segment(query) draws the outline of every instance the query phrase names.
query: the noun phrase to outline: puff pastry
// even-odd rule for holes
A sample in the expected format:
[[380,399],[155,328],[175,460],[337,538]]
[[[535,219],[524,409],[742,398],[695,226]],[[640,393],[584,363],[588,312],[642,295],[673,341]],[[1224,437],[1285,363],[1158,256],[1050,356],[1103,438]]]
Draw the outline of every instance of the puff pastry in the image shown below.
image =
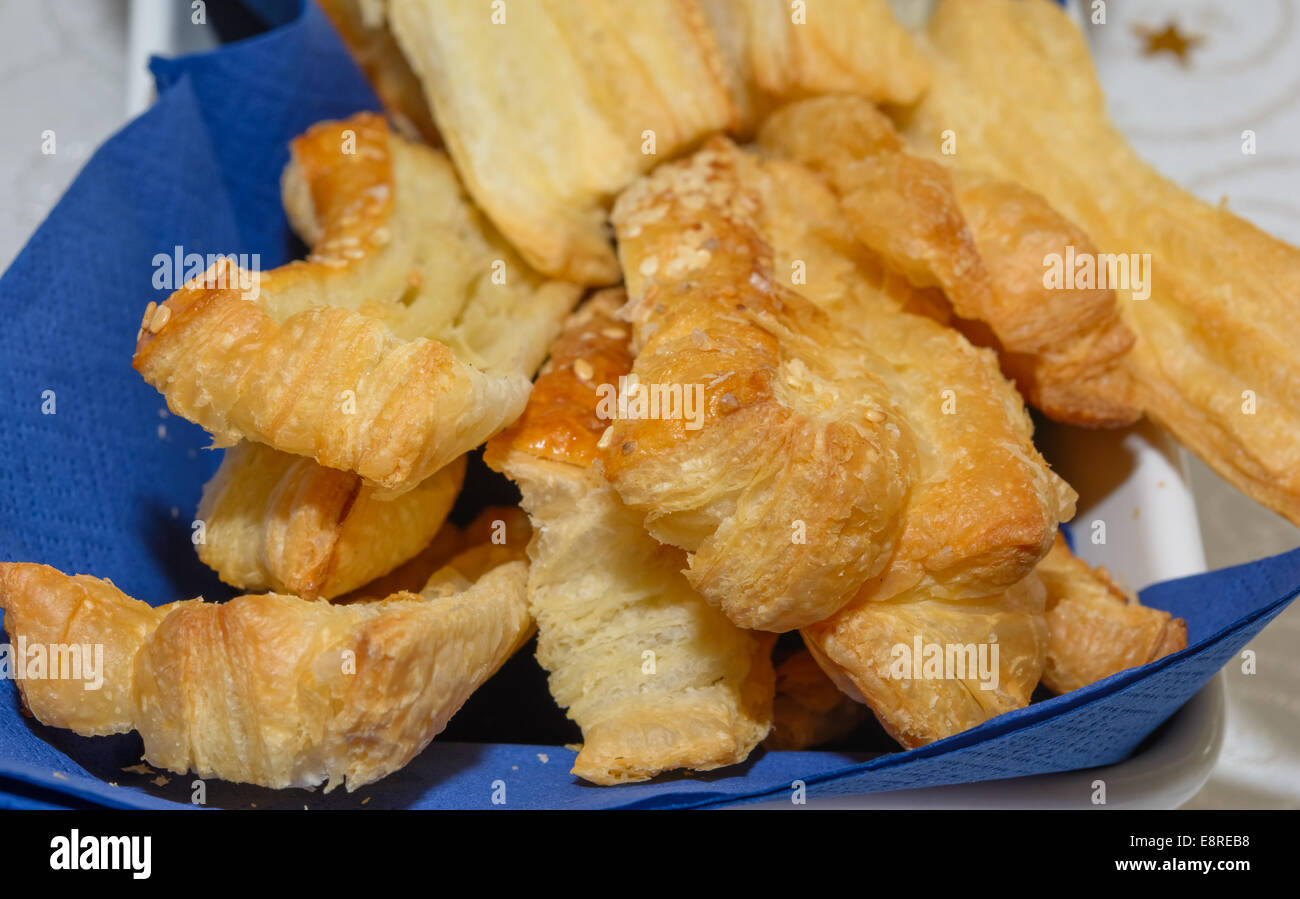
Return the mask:
[[1050,289],[1043,284],[1044,261],[1049,254],[1096,253],[1087,235],[1038,195],[1016,184],[944,166],[909,153],[888,119],[863,98],[824,97],[789,105],[768,119],[759,138],[765,151],[806,164],[823,173],[838,193],[853,234],[886,264],[920,287],[939,287],[950,301],[956,318],[950,321],[976,343],[997,349],[1003,369],[1032,403],[1056,420],[1091,426],[1114,426],[1134,422],[1141,414],[1122,359],[1133,344],[1133,334],[1121,323],[1113,289]]
[[735,124],[738,114],[727,88],[725,66],[696,0],[664,0],[652,4],[630,0],[533,0],[500,8],[457,0],[388,0],[388,18],[395,35],[421,79],[440,129],[471,196],[537,270],[583,284],[610,284],[619,280],[619,269],[604,226],[607,199],[652,166],[708,134]]
[[514,560],[486,568],[484,558],[468,559],[437,572],[421,594],[399,593],[377,602],[337,605],[275,594],[245,595],[220,605],[191,600],[153,608],[120,592],[109,582],[86,576],[68,576],[44,565],[0,563],[0,602],[10,637],[39,643],[75,641],[105,645],[104,687],[94,692],[75,679],[19,680],[23,700],[40,722],[88,735],[140,731],[146,761],[158,768],[274,788],[346,785],[349,792],[401,768],[425,747],[469,697],[532,633],[525,589],[527,563]]
[[[917,465],[900,516],[902,530],[882,571],[861,586],[851,601],[834,615],[802,628],[806,645],[841,689],[869,704],[884,727],[905,746],[916,746],[968,729],[997,714],[1026,705],[1042,671],[1046,646],[1043,589],[1031,575],[1050,546],[1059,522],[1073,516],[1075,492],[1052,472],[1032,444],[1032,427],[1020,396],[1001,374],[991,351],[974,347],[962,335],[925,317],[902,311],[849,234],[841,209],[829,187],[805,168],[781,159],[764,162],[750,179],[758,201],[757,219],[779,271],[799,293],[816,303],[840,329],[864,334],[888,365],[880,374],[890,389],[898,426],[912,436]],[[984,690],[968,677],[900,679],[889,675],[895,647],[913,648],[918,638],[923,646],[983,647],[988,662],[997,644],[996,676]],[[794,282],[795,262],[803,262],[807,278]]]
[[606,291],[593,298],[570,319],[520,421],[488,443],[485,460],[518,482],[535,527],[528,587],[531,606],[538,623],[538,661],[550,672],[550,692],[582,729],[585,738],[572,772],[593,783],[612,784],[643,780],[676,768],[707,770],[743,761],[770,728],[773,687],[769,637],[741,631],[695,593],[681,573],[683,552],[658,543],[643,531],[638,516],[622,504],[599,470],[598,440],[608,424],[597,415],[597,385],[615,383],[631,369],[628,327],[614,316],[623,300],[622,291]]
[[758,164],[724,138],[715,138],[689,159],[664,165],[620,195],[613,213],[630,300],[623,314],[632,324],[636,354],[633,372],[648,389],[677,385],[700,393],[703,411],[697,430],[681,417],[624,418],[614,421],[603,457],[607,476],[626,504],[644,516],[644,525],[657,540],[686,549],[690,584],[740,626],[780,632],[819,621],[836,611],[889,561],[916,464],[917,449],[891,398],[890,372],[875,343],[836,325],[824,312],[779,281],[757,220],[761,210],[756,192],[742,183]]
[[245,438],[313,459],[326,467],[355,472],[393,496],[410,489],[517,417],[528,395],[531,375],[579,290],[574,284],[543,280],[527,270],[468,204],[444,155],[392,135],[381,118],[364,112],[347,120],[319,124],[294,141],[284,180],[285,205],[297,230],[314,248],[309,259],[253,276],[253,289],[241,291],[233,263],[220,264],[146,311],[132,365],[166,397],[171,410],[205,427],[223,447]]
[[260,444],[241,442],[228,450],[217,473],[204,489],[197,516],[205,523],[205,540],[197,546],[199,558],[230,584],[244,590],[282,592],[308,599],[336,597],[392,571],[427,546],[444,522],[460,490],[466,467],[465,456],[457,459],[399,497],[383,501],[357,474],[322,467],[305,457],[290,455]]
[[1140,605],[1138,598],[1120,588],[1103,568],[1093,568],[1073,555],[1060,534],[1036,570],[1046,589],[1046,617],[1048,629],[1048,650],[1042,683],[1057,694],[1077,689],[1129,668],[1139,666],[1187,648],[1186,623],[1164,611]]
[[907,30],[895,20],[887,0],[812,0],[800,9],[785,0],[699,0],[732,74],[732,88],[747,124],[761,120],[774,99],[826,93],[860,95],[881,103],[908,104],[917,101],[929,83],[928,61]]
[[942,2],[929,24],[929,37],[935,49],[933,86],[906,126],[915,145],[937,151],[942,130],[955,131],[962,163],[1033,190],[1082,227],[1105,254],[1150,254],[1147,283],[1142,290],[1117,289],[1121,314],[1137,340],[1127,362],[1146,412],[1239,489],[1296,523],[1300,523],[1300,363],[1291,336],[1300,333],[1300,251],[1266,234],[1222,208],[1205,204],[1165,179],[1140,160],[1111,123],[1083,36],[1058,7],[1044,0],[1013,3],[1000,0]]
[[764,742],[766,748],[777,750],[800,750],[812,748],[847,735],[867,718],[868,713],[864,706],[843,693],[827,676],[807,649],[801,649],[788,657],[777,666],[772,731]]
[[421,83],[402,53],[386,23],[384,0],[318,0],[321,7],[340,34],[352,55],[379,97],[396,127],[408,137],[419,137],[433,146],[440,146],[441,140],[423,95]]

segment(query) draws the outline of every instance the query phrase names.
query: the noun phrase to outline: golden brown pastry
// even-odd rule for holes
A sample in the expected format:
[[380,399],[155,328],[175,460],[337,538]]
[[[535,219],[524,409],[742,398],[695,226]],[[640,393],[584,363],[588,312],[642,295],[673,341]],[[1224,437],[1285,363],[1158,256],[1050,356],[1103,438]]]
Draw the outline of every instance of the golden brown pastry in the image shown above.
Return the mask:
[[517,481],[536,530],[530,550],[529,598],[539,628],[538,660],[550,673],[550,692],[582,729],[585,740],[572,772],[593,783],[612,784],[643,780],[672,769],[708,770],[743,761],[770,729],[773,686],[769,637],[740,630],[693,591],[680,571],[686,563],[681,550],[659,544],[642,530],[639,517],[624,506],[600,473],[598,441],[609,423],[598,416],[598,385],[615,383],[631,368],[628,327],[614,316],[624,298],[621,290],[600,293],[571,317],[520,420],[488,444],[485,460]]
[[1133,334],[1121,324],[1113,290],[1046,288],[1043,261],[1051,254],[1095,252],[1086,234],[1032,192],[1009,182],[959,170],[908,153],[889,120],[867,101],[854,97],[827,97],[791,104],[767,120],[759,140],[766,151],[807,165],[824,174],[839,195],[853,234],[888,267],[918,286],[941,288],[958,318],[951,322],[977,343],[997,349],[1003,369],[1032,403],[1056,420],[1091,426],[1130,424],[1141,415],[1122,359],[1133,343]]
[[[382,119],[364,112],[346,120],[319,124],[294,141],[284,179],[285,206],[295,227],[314,248],[311,257],[262,274],[241,272],[232,264],[219,265],[146,311],[132,365],[166,396],[170,409],[210,430],[217,445],[229,446],[242,437],[314,459],[323,466],[354,472],[393,495],[409,490],[518,416],[528,394],[531,376],[579,287],[541,279],[524,267],[467,202],[444,155],[390,134]],[[253,274],[248,290],[238,284]]]
[[732,72],[732,85],[747,124],[760,120],[773,99],[829,93],[861,95],[875,101],[902,104],[915,103],[929,83],[928,62],[906,29],[895,20],[887,0],[815,0],[800,7],[785,0],[699,0]]
[[614,420],[604,453],[605,472],[625,503],[644,516],[645,528],[658,540],[687,550],[689,583],[740,626],[779,632],[820,621],[837,610],[886,564],[896,538],[919,452],[884,379],[892,371],[871,341],[841,326],[777,279],[772,253],[758,227],[759,199],[743,182],[758,164],[724,138],[715,138],[689,159],[662,166],[619,196],[613,215],[630,298],[623,315],[632,324],[636,355],[633,372],[648,390],[680,389],[698,396],[701,413],[693,419],[660,409],[660,416]]
[[376,498],[374,489],[354,473],[321,467],[306,457],[289,455],[261,444],[242,442],[227,451],[218,472],[205,486],[197,517],[205,523],[205,539],[197,547],[199,557],[227,583],[244,590],[282,592],[308,599],[337,597],[388,573],[420,552],[433,539],[449,513],[463,481],[467,461],[463,455],[403,495],[388,500]]
[[776,667],[776,690],[774,702],[772,731],[764,742],[766,748],[777,750],[800,750],[812,748],[845,736],[869,716],[865,706],[847,696],[830,680],[807,650],[802,649],[785,659]]
[[[1026,705],[1041,674],[1046,648],[1043,590],[1031,574],[1050,546],[1059,522],[1073,515],[1074,493],[1045,463],[1032,444],[1032,427],[1018,393],[1000,374],[991,351],[973,347],[962,335],[925,317],[904,312],[850,234],[839,205],[827,185],[805,168],[783,160],[768,160],[749,170],[756,220],[775,261],[774,271],[825,312],[837,328],[866,335],[887,366],[878,374],[889,387],[898,427],[908,433],[916,449],[916,467],[900,517],[902,530],[883,571],[862,585],[853,599],[835,615],[802,628],[806,645],[843,691],[868,702],[885,728],[906,746],[916,746],[968,729],[999,713]],[[986,676],[901,678],[891,675],[895,647],[921,656],[931,647],[968,647],[986,662]]]
[[[942,131],[954,131],[961,164],[1026,186],[1084,229],[1103,253],[1129,256],[1130,282],[1116,290],[1121,314],[1137,340],[1127,362],[1146,412],[1242,491],[1296,523],[1300,523],[1300,361],[1291,338],[1300,331],[1300,250],[1273,238],[1223,208],[1204,203],[1163,178],[1141,161],[1111,124],[1084,39],[1066,15],[1047,0],[947,0],[930,20],[929,37],[935,48],[933,86],[907,125],[912,145],[938,153]],[[1134,253],[1146,274],[1139,285],[1131,273]]]
[[708,134],[735,124],[738,115],[727,88],[723,61],[695,0],[533,0],[500,6],[456,0],[389,0],[388,15],[393,32],[421,79],[441,133],[471,196],[537,270],[583,284],[611,284],[620,277],[605,225],[606,200],[646,170]]
[[432,146],[440,146],[441,140],[425,100],[420,82],[402,53],[385,21],[385,0],[319,0],[321,7],[337,30],[396,125],[405,136],[422,138]]
[[274,788],[346,785],[349,792],[401,768],[426,746],[472,693],[529,637],[532,628],[525,591],[526,563],[512,560],[491,568],[454,562],[434,576],[421,594],[399,593],[381,601],[339,605],[274,594],[242,596],[220,605],[191,600],[154,609],[120,592],[109,582],[85,576],[70,577],[44,565],[0,563],[0,602],[9,636],[35,643],[78,641],[105,645],[104,688],[94,692],[71,680],[21,680],[18,688],[37,720],[90,735],[138,730],[143,738],[145,760],[158,768]]
[[1075,690],[1129,668],[1139,666],[1187,648],[1186,623],[1164,611],[1140,605],[1137,597],[1119,587],[1104,568],[1092,568],[1072,553],[1060,534],[1036,570],[1047,591],[1048,657],[1041,681],[1057,694]]

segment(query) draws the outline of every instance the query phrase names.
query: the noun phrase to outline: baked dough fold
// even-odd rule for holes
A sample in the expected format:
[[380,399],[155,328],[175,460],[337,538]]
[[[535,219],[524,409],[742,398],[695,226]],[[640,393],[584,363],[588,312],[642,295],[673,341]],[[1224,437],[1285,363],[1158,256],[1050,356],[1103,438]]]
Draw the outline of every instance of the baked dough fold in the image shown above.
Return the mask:
[[309,599],[337,597],[387,573],[418,554],[433,539],[453,506],[465,476],[466,457],[458,458],[400,497],[384,500],[356,474],[322,467],[305,457],[288,455],[261,444],[242,442],[227,450],[220,468],[204,489],[197,516],[205,525],[204,539],[197,547],[199,558],[231,585],[244,590],[270,590]]
[[445,156],[390,134],[381,117],[363,112],[347,120],[318,124],[293,142],[283,187],[290,219],[314,249],[310,257],[267,272],[244,272],[225,259],[145,313],[132,365],[167,398],[170,409],[210,430],[217,445],[230,446],[242,437],[314,459],[326,467],[355,472],[392,495],[407,491],[517,417],[527,397],[532,373],[580,288],[541,279],[524,267],[467,203]]
[[885,264],[918,286],[940,288],[951,304],[952,316],[942,316],[976,343],[997,349],[1002,367],[1030,402],[1056,420],[1087,426],[1115,426],[1134,422],[1141,414],[1123,361],[1135,338],[1121,321],[1113,290],[1045,285],[1045,262],[1053,253],[1063,259],[1095,255],[1090,238],[1038,195],[1013,183],[958,169],[910,154],[888,119],[868,102],[858,97],[824,97],[789,105],[766,120],[759,140],[765,151],[807,165],[824,174],[839,196],[852,233]]
[[1060,534],[1036,570],[1047,591],[1046,614],[1049,638],[1042,684],[1058,694],[1078,689],[1121,671],[1151,662],[1187,647],[1186,623],[1163,611],[1141,605],[1136,597],[1124,591],[1112,580],[1105,568],[1093,568],[1073,555]]
[[488,568],[482,552],[436,572],[421,594],[399,593],[377,602],[337,605],[275,594],[245,595],[219,605],[191,599],[155,609],[118,591],[110,582],[86,576],[68,576],[44,565],[0,563],[0,602],[9,636],[33,643],[81,642],[105,646],[102,689],[87,691],[79,680],[19,680],[22,697],[39,721],[90,735],[138,730],[144,740],[144,759],[158,768],[274,788],[346,785],[349,792],[401,768],[425,747],[469,697],[532,634],[525,590],[526,562],[509,560]]
[[531,607],[538,622],[538,661],[548,670],[551,693],[583,730],[584,740],[572,773],[596,784],[612,784],[643,780],[673,769],[709,770],[743,761],[769,731],[772,701],[771,637],[740,630],[692,589],[681,572],[686,560],[679,549],[659,544],[642,529],[639,517],[624,505],[599,471],[597,442],[608,425],[597,413],[599,385],[612,385],[631,368],[628,327],[614,316],[624,299],[622,290],[599,293],[571,317],[520,420],[488,444],[485,460],[518,483],[534,527],[528,588]]
[[889,370],[873,343],[833,323],[825,313],[781,282],[759,227],[760,197],[744,181],[757,176],[757,163],[724,138],[715,138],[689,159],[662,166],[620,195],[613,214],[630,297],[623,314],[633,326],[636,379],[649,391],[681,388],[700,397],[702,412],[694,422],[661,410],[659,418],[631,417],[615,420],[603,457],[607,475],[624,502],[644,516],[645,527],[657,540],[686,549],[690,584],[740,626],[780,632],[822,620],[840,607],[888,562],[914,472],[917,451],[885,378]]

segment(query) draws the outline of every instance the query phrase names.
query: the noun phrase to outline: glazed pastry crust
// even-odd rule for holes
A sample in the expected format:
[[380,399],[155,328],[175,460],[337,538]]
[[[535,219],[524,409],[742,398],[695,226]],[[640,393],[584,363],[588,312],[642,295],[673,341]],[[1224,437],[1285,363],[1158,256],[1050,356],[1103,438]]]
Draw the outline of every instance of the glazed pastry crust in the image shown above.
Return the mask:
[[[655,3],[602,0],[539,0],[509,5],[505,23],[494,24],[490,6],[453,0],[390,0],[388,21],[421,80],[448,148],[473,198],[537,270],[584,284],[610,284],[620,279],[618,266],[604,224],[607,199],[643,172],[706,135],[734,124],[738,115],[728,91],[724,63],[695,0],[665,0]],[[644,151],[647,131],[654,133],[653,153]]]
[[81,640],[106,645],[103,691],[84,691],[76,681],[20,681],[23,697],[39,721],[87,735],[137,730],[144,740],[145,760],[158,768],[274,788],[346,785],[349,792],[402,767],[426,746],[468,698],[532,634],[525,590],[526,563],[514,560],[487,570],[471,567],[478,580],[468,585],[460,571],[435,576],[422,594],[400,593],[378,602],[337,605],[275,594],[245,595],[220,605],[191,600],[153,609],[95,578],[67,576],[43,565],[0,564],[0,601],[9,635],[38,641],[73,627]]
[[1058,535],[1051,550],[1036,569],[1047,590],[1048,653],[1042,683],[1054,692],[1063,693],[1078,689],[1121,671],[1145,664],[1187,648],[1186,622],[1160,610],[1140,605],[1136,597],[1119,588],[1104,568],[1093,568],[1072,554],[1063,537]]
[[856,589],[880,571],[892,550],[915,464],[916,450],[895,406],[876,350],[779,281],[758,223],[761,212],[757,193],[744,183],[757,164],[725,139],[716,138],[687,160],[663,166],[621,195],[613,213],[630,299],[622,315],[632,323],[637,353],[633,370],[642,385],[699,385],[703,398],[702,427],[692,430],[684,419],[621,419],[614,422],[604,457],[606,474],[625,503],[644,515],[645,527],[656,539],[687,550],[689,583],[740,626],[780,632],[824,619],[846,603]]
[[1002,367],[1029,400],[1053,419],[1084,426],[1113,426],[1131,423],[1141,415],[1123,360],[1135,338],[1121,322],[1113,290],[1049,289],[1043,283],[1044,260],[1050,252],[1064,256],[1067,246],[1084,255],[1096,252],[1088,236],[1038,195],[1012,183],[944,166],[910,154],[887,118],[866,101],[855,97],[824,97],[789,105],[768,119],[759,138],[766,152],[807,165],[824,174],[841,199],[845,218],[857,238],[886,265],[919,287],[939,287],[950,301],[955,318],[943,317],[977,343],[997,349]]
[[228,450],[217,473],[204,489],[197,517],[205,523],[205,540],[197,546],[199,558],[231,585],[244,590],[281,592],[308,599],[337,597],[392,571],[427,546],[444,522],[460,490],[467,462],[462,456],[399,497],[383,501],[357,474],[322,467],[305,457],[288,455],[261,444],[242,442]]
[[641,528],[639,517],[624,506],[599,471],[597,443],[608,424],[597,415],[597,384],[614,383],[631,368],[628,327],[613,315],[623,301],[622,291],[607,291],[594,297],[570,319],[520,421],[490,442],[484,459],[517,482],[535,526],[529,582],[530,603],[539,626],[538,661],[548,670],[551,693],[581,727],[585,738],[572,773],[595,784],[613,784],[644,780],[673,769],[709,770],[743,761],[769,731],[773,688],[769,638],[739,630],[695,593],[680,572],[686,562],[680,550],[658,544]]
[[1111,124],[1086,45],[1073,23],[1053,4],[1039,0],[1015,4],[992,0],[942,3],[930,21],[929,36],[935,50],[933,87],[909,119],[908,134],[915,146],[935,148],[942,129],[958,131],[962,163],[1035,191],[1086,231],[1104,253],[1151,253],[1149,299],[1137,300],[1129,290],[1117,290],[1120,312],[1137,341],[1126,362],[1146,412],[1239,489],[1293,522],[1300,523],[1300,363],[1290,337],[1300,331],[1300,251],[1268,235],[1227,211],[1196,199],[1142,162]]
[[[540,280],[515,263],[502,242],[476,223],[444,156],[390,135],[381,118],[365,112],[345,121],[322,123],[294,141],[284,181],[286,207],[295,226],[314,248],[309,259],[256,275],[222,263],[146,311],[132,365],[166,396],[170,409],[208,429],[217,445],[230,446],[242,437],[314,459],[323,466],[354,472],[393,495],[409,490],[518,416],[526,399],[531,376],[565,312],[577,300],[577,286]],[[505,267],[506,285],[492,283],[494,261]]]

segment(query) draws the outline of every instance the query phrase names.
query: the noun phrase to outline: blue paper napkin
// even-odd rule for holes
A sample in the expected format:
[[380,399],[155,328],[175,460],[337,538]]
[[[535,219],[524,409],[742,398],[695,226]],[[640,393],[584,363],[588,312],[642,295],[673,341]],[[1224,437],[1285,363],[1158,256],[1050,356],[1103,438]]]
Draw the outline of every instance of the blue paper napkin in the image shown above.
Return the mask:
[[[112,578],[127,593],[157,604],[202,593],[210,599],[231,595],[193,553],[190,524],[202,485],[220,461],[199,428],[167,414],[164,400],[129,367],[142,308],[168,294],[152,287],[153,257],[181,245],[186,253],[258,253],[267,269],[290,258],[297,248],[280,206],[278,182],[290,139],[314,122],[379,105],[322,14],[309,5],[297,19],[266,35],[207,54],[153,64],[161,96],[154,107],[103,145],[0,282],[0,423],[0,559],[44,562],[65,571]],[[215,782],[206,784],[209,807],[364,807],[489,808],[503,783],[507,807],[688,807],[788,795],[793,780],[805,781],[810,795],[856,793],[1004,778],[1107,764],[1121,760],[1203,685],[1300,591],[1299,551],[1242,567],[1157,585],[1143,592],[1142,601],[1187,619],[1190,646],[1181,653],[994,720],[981,727],[918,750],[878,755],[837,752],[757,752],[745,766],[614,789],[587,786],[569,775],[574,753],[559,746],[436,741],[408,767],[354,794],[264,790]],[[136,770],[142,744],[136,735],[87,739],[24,718],[13,683],[0,683],[0,805],[189,808],[194,777]],[[513,723],[536,715],[546,696],[489,686],[473,699],[484,732],[509,740]],[[520,655],[500,677],[541,677],[532,658]]]

